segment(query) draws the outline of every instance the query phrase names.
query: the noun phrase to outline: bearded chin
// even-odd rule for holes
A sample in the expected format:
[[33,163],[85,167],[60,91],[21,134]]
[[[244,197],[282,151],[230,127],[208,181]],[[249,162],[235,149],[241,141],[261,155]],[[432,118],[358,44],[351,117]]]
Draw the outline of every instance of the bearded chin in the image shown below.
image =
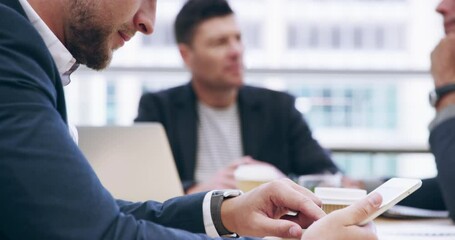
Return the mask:
[[101,29],[97,29],[79,28],[79,26],[70,26],[70,36],[68,39],[67,45],[68,49],[77,61],[77,62],[85,65],[90,68],[97,70],[101,70],[107,67],[111,61],[112,55],[112,51],[108,45],[108,41],[109,31],[104,31]]
[[112,56],[112,50],[109,46],[109,37],[113,31],[113,27],[97,14],[94,9],[98,9],[99,7],[96,1],[79,0],[72,0],[70,3],[70,19],[72,19],[67,28],[65,45],[78,63],[83,64],[92,69],[99,70],[106,68],[110,63]]

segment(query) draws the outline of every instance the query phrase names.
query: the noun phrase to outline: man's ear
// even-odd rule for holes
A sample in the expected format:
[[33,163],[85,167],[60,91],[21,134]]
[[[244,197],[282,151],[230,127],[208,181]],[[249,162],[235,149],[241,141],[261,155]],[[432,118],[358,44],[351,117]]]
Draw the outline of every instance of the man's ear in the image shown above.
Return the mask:
[[181,43],[177,45],[181,56],[186,66],[191,69],[192,67],[192,50],[187,44],[183,44]]

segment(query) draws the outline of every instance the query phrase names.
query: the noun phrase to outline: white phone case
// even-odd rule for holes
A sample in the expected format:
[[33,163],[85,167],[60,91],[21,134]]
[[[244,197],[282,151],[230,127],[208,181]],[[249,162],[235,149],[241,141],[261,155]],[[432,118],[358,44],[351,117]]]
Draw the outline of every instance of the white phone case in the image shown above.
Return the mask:
[[422,183],[421,179],[397,178],[392,178],[374,190],[369,195],[375,192],[380,193],[383,199],[382,203],[379,209],[371,215],[366,219],[359,224],[364,225],[371,221],[399,202],[403,199],[408,196],[421,187]]

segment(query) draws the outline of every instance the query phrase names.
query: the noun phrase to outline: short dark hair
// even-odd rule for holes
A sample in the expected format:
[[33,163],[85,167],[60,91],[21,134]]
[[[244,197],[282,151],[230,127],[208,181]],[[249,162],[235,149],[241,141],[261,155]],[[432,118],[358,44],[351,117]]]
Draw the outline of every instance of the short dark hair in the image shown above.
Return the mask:
[[174,32],[176,39],[177,43],[182,43],[186,44],[191,45],[193,39],[194,33],[199,24],[209,19],[217,17],[221,17],[229,15],[234,14],[234,13],[229,4],[226,0],[188,0],[184,5],[178,14],[175,21],[174,26]]

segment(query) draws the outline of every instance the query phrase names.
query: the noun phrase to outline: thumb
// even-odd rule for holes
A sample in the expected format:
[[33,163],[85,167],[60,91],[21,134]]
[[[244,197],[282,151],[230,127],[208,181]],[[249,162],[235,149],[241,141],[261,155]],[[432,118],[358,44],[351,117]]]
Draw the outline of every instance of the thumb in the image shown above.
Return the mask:
[[250,164],[255,163],[255,161],[251,156],[247,155],[247,156],[242,157],[241,161],[242,160],[244,164]]
[[352,225],[356,225],[360,223],[366,219],[371,215],[377,210],[379,209],[382,202],[382,196],[378,193],[371,193],[368,197],[357,202],[350,206],[338,211],[333,212],[338,215],[345,226]]

